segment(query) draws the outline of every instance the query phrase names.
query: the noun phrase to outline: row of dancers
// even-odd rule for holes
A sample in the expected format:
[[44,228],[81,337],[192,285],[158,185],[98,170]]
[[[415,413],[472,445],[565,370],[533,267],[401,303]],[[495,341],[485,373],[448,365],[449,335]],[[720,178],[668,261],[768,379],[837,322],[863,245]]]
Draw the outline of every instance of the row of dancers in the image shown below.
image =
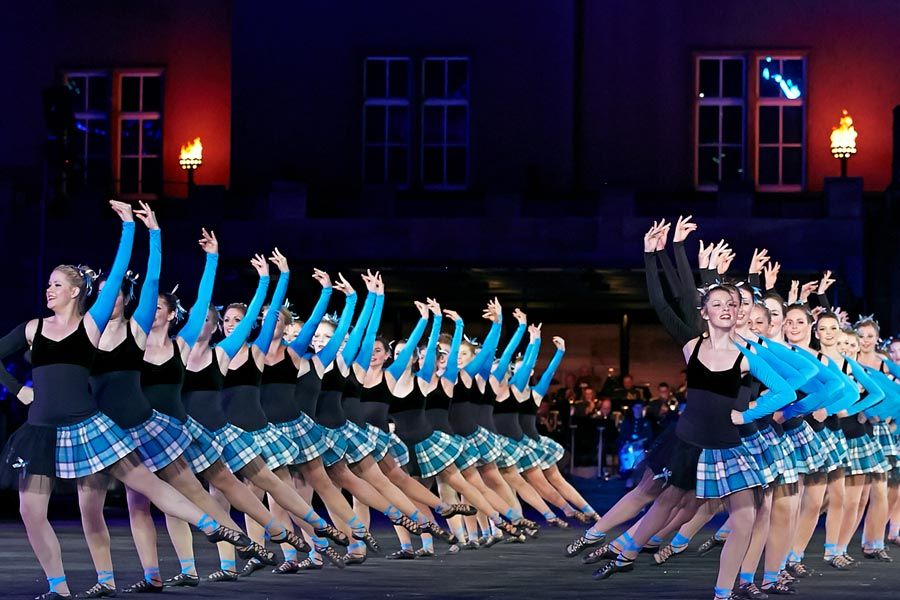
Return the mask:
[[[206,258],[194,305],[186,311],[175,293],[160,292],[163,236],[151,207],[110,201],[123,226],[113,265],[103,278],[85,266],[60,265],[50,274],[45,302],[52,315],[23,322],[0,341],[0,359],[29,350],[33,385],[27,387],[1,368],[0,381],[29,407],[27,422],[10,437],[0,458],[0,481],[19,490],[20,512],[31,545],[50,586],[41,599],[71,598],[57,538],[46,514],[55,479],[75,480],[84,532],[98,582],[77,597],[111,597],[121,590],[116,581],[103,509],[110,476],[126,485],[131,531],[145,577],[123,591],[152,594],[168,587],[199,585],[190,524],[218,544],[220,567],[205,579],[210,582],[230,581],[268,565],[281,574],[322,567],[326,561],[338,568],[361,563],[381,546],[369,530],[370,507],[386,515],[394,525],[402,548],[388,558],[405,559],[434,556],[433,538],[470,548],[537,536],[539,524],[523,516],[523,503],[535,509],[549,526],[569,526],[556,512],[587,525],[600,517],[555,466],[563,454],[562,446],[537,432],[536,412],[566,351],[563,339],[553,337],[554,355],[536,383],[531,382],[541,345],[541,325],[528,325],[526,314],[514,310],[515,330],[498,357],[504,314],[496,298],[483,311],[490,328],[481,345],[465,336],[462,316],[432,300],[415,304],[420,317],[406,340],[394,343],[378,335],[385,298],[381,274],[368,272],[361,277],[368,292],[357,315],[358,296],[349,281],[314,270],[319,297],[308,319],[298,322],[286,300],[291,271],[280,251],[250,260],[260,279],[250,302],[213,306],[219,240],[204,229],[199,244]],[[150,504],[164,512],[169,532],[182,572],[163,580]],[[148,228],[149,258],[141,285],[128,267],[138,218]],[[327,314],[332,294],[344,299],[340,315]],[[314,492],[328,511],[324,517],[311,507]],[[269,303],[270,262],[279,272]],[[231,518],[231,508],[246,515],[243,528]],[[268,541],[280,546],[281,557],[265,546]],[[421,548],[413,551],[412,536],[421,536]],[[528,333],[524,354],[515,354]],[[443,321],[451,321],[450,333],[442,332]],[[248,560],[240,570],[236,558]]]
[[[674,223],[656,221],[643,239],[649,299],[665,328],[683,348],[688,384],[686,408],[677,424],[665,432],[647,452],[640,483],[564,551],[570,558],[589,548],[583,563],[601,563],[593,575],[599,580],[634,569],[639,552],[652,553],[651,565],[664,565],[685,552],[691,539],[722,509],[729,514],[726,523],[697,549],[702,556],[722,546],[714,597],[763,599],[770,595],[797,594],[798,580],[811,574],[808,555],[817,555],[836,570],[850,571],[860,564],[855,554],[873,562],[892,562],[884,542],[900,545],[900,443],[895,422],[900,415],[900,340],[889,343],[890,355],[878,348],[879,326],[873,317],[862,317],[850,327],[844,312],[830,306],[826,293],[834,281],[830,273],[802,286],[793,281],[787,302],[775,290],[780,265],[763,250],[754,252],[748,274],[739,281],[726,276],[734,255],[725,241],[699,246],[700,289],[685,249],[685,241],[698,227],[688,216]],[[808,548],[821,513],[825,512],[825,543],[821,551]],[[611,542],[606,534],[634,519],[649,506],[639,519]],[[851,541],[862,523],[861,555],[851,549]],[[670,230],[674,262],[666,251]]]

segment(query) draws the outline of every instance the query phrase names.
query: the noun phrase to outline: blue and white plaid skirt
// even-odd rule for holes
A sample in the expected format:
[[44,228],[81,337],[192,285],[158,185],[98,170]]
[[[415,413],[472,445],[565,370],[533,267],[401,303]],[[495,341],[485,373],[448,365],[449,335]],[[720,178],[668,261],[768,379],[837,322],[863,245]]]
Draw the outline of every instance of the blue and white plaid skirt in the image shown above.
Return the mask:
[[391,442],[389,447],[389,451],[397,463],[401,467],[408,465],[411,460],[409,450],[400,438],[393,431],[390,435]]
[[789,430],[785,430],[785,434],[790,437],[794,448],[793,457],[798,473],[802,475],[819,471],[824,466],[826,459],[826,454],[822,447],[822,444],[815,432],[807,422],[801,421],[799,426]]
[[789,485],[799,482],[799,473],[794,458],[794,444],[790,437],[786,434],[779,435],[772,430],[772,435],[780,446],[784,460],[784,470],[782,470],[780,478],[776,480],[776,484],[782,484]]
[[873,434],[886,457],[895,457],[900,456],[900,448],[898,448],[894,435],[891,431],[891,424],[882,421],[873,424]]
[[520,472],[519,464],[524,451],[517,443],[504,436],[491,433],[494,439],[494,443],[500,448],[500,455],[495,462],[499,468],[517,467]]
[[192,442],[193,438],[187,428],[178,420],[157,411],[153,410],[150,418],[145,422],[126,430],[137,445],[137,449],[143,463],[151,472],[155,472],[169,465],[183,455]]
[[879,474],[887,472],[884,467],[886,459],[881,449],[872,437],[868,435],[861,435],[863,436],[847,439],[848,447],[848,462],[847,475]]
[[522,456],[519,460],[518,465],[519,472],[523,472],[536,468],[541,469],[541,457],[543,453],[532,447],[527,436],[523,436],[522,440],[513,440],[509,438],[512,442],[519,446],[522,452]]
[[287,422],[273,424],[279,431],[293,441],[298,447],[300,452],[294,464],[304,464],[322,456],[329,449],[320,428],[307,414],[301,412],[295,420]]
[[830,473],[835,470],[844,467],[847,459],[847,450],[845,442],[842,444],[842,439],[832,430],[827,427],[815,433],[819,438],[826,456],[826,461],[823,468],[825,472]]
[[540,440],[533,440],[543,451],[543,455],[541,459],[542,465],[542,469],[547,469],[558,463],[565,456],[565,450],[563,446],[555,440],[546,436],[540,436]]
[[231,424],[229,422],[221,428],[213,432],[216,441],[222,448],[222,459],[228,469],[234,474],[249,464],[252,460],[261,455],[261,450],[252,434]]
[[747,450],[754,461],[758,471],[766,485],[770,484],[776,480],[780,472],[779,466],[783,466],[784,462],[783,455],[779,456],[780,446],[771,446],[759,431],[754,431],[753,433],[742,438],[742,443]]
[[720,498],[744,490],[764,486],[766,483],[754,459],[743,445],[732,448],[718,449],[702,449],[697,467],[697,475],[696,494],[698,498]]
[[192,417],[188,417],[184,425],[192,436],[192,442],[185,451],[184,455],[194,473],[201,473],[213,465],[216,461],[220,460],[223,450],[220,444],[215,440],[215,436]]
[[56,427],[55,469],[57,477],[65,479],[84,477],[99,472],[112,465],[137,449],[137,445],[132,436],[118,426],[106,414],[98,412],[79,423]]
[[340,429],[333,429],[319,425],[320,430],[327,448],[322,457],[323,462],[326,467],[332,466],[344,458],[347,451],[347,441]]
[[392,442],[390,433],[382,430],[374,425],[367,423],[365,429],[370,441],[374,446],[372,453],[373,459],[377,462],[382,461],[388,453]]
[[457,458],[455,462],[456,467],[461,471],[477,465],[481,456],[476,445],[464,436],[456,435],[456,439],[462,444],[463,450],[461,454]]
[[351,421],[346,421],[339,429],[346,439],[347,445],[345,458],[349,464],[355,464],[373,453],[376,448],[377,443],[370,438],[368,431],[363,430]]
[[292,440],[272,424],[268,424],[265,428],[249,432],[254,438],[267,467],[272,470],[295,463],[300,455],[300,449]]
[[428,438],[416,444],[414,450],[421,477],[428,477],[438,474],[450,466],[455,464],[456,459],[463,451],[463,445],[457,438],[440,431],[434,431]]
[[479,467],[493,462],[497,462],[502,452],[501,447],[495,438],[495,435],[483,427],[479,426],[472,434],[466,436],[467,440],[475,444],[480,454]]

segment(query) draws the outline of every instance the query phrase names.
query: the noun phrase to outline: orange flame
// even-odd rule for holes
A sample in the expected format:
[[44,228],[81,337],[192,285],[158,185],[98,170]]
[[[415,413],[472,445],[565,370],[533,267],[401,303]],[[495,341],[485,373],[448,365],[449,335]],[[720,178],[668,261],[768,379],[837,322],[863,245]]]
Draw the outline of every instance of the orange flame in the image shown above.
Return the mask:
[[188,170],[193,170],[199,167],[202,163],[202,158],[203,147],[200,138],[196,137],[194,140],[182,146],[180,151],[179,162],[182,168]]
[[848,158],[857,152],[856,141],[858,134],[854,127],[852,118],[844,108],[838,126],[832,127],[832,131],[830,136],[831,146],[831,152],[835,158]]

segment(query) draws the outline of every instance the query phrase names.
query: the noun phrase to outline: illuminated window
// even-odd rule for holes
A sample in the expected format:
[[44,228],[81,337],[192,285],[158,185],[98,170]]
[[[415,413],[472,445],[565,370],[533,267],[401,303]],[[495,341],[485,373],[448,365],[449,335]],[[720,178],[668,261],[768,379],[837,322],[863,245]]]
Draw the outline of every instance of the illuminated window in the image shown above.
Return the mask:
[[74,71],[65,73],[64,80],[68,87],[73,100],[74,126],[68,135],[67,144],[69,156],[74,161],[74,169],[81,184],[104,186],[108,184],[111,170],[110,159],[111,146],[110,141],[110,74],[104,71]]
[[427,57],[422,62],[422,92],[423,96],[421,137],[422,141],[421,176],[423,185],[428,189],[457,190],[467,188],[469,173],[469,59],[464,57]]
[[401,188],[409,186],[411,128],[410,105],[411,74],[410,59],[406,57],[370,57],[365,60],[364,75],[365,97],[363,111],[363,181],[368,184],[393,184]]
[[163,101],[162,72],[158,70],[143,71],[118,71],[114,76],[115,92],[114,96],[117,118],[116,157],[115,172],[118,192],[124,196],[141,197],[154,197],[162,192],[162,107]]
[[694,98],[695,112],[695,170],[694,175],[697,189],[715,189],[720,182],[743,181],[745,172],[746,125],[745,61],[742,56],[709,55],[696,57]]
[[798,191],[803,188],[805,177],[805,61],[802,57],[790,56],[762,56],[757,59],[757,132],[756,179],[759,189],[765,191]]

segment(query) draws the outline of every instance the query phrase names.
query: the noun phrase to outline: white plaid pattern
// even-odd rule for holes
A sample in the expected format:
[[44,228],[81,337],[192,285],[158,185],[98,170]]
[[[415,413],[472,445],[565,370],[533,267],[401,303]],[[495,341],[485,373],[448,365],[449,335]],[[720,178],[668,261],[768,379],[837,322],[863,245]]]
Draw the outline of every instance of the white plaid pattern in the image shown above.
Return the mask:
[[65,479],[84,477],[101,471],[115,463],[137,449],[137,445],[129,434],[119,427],[105,414],[99,412],[78,423],[57,427],[56,436],[56,476]]

